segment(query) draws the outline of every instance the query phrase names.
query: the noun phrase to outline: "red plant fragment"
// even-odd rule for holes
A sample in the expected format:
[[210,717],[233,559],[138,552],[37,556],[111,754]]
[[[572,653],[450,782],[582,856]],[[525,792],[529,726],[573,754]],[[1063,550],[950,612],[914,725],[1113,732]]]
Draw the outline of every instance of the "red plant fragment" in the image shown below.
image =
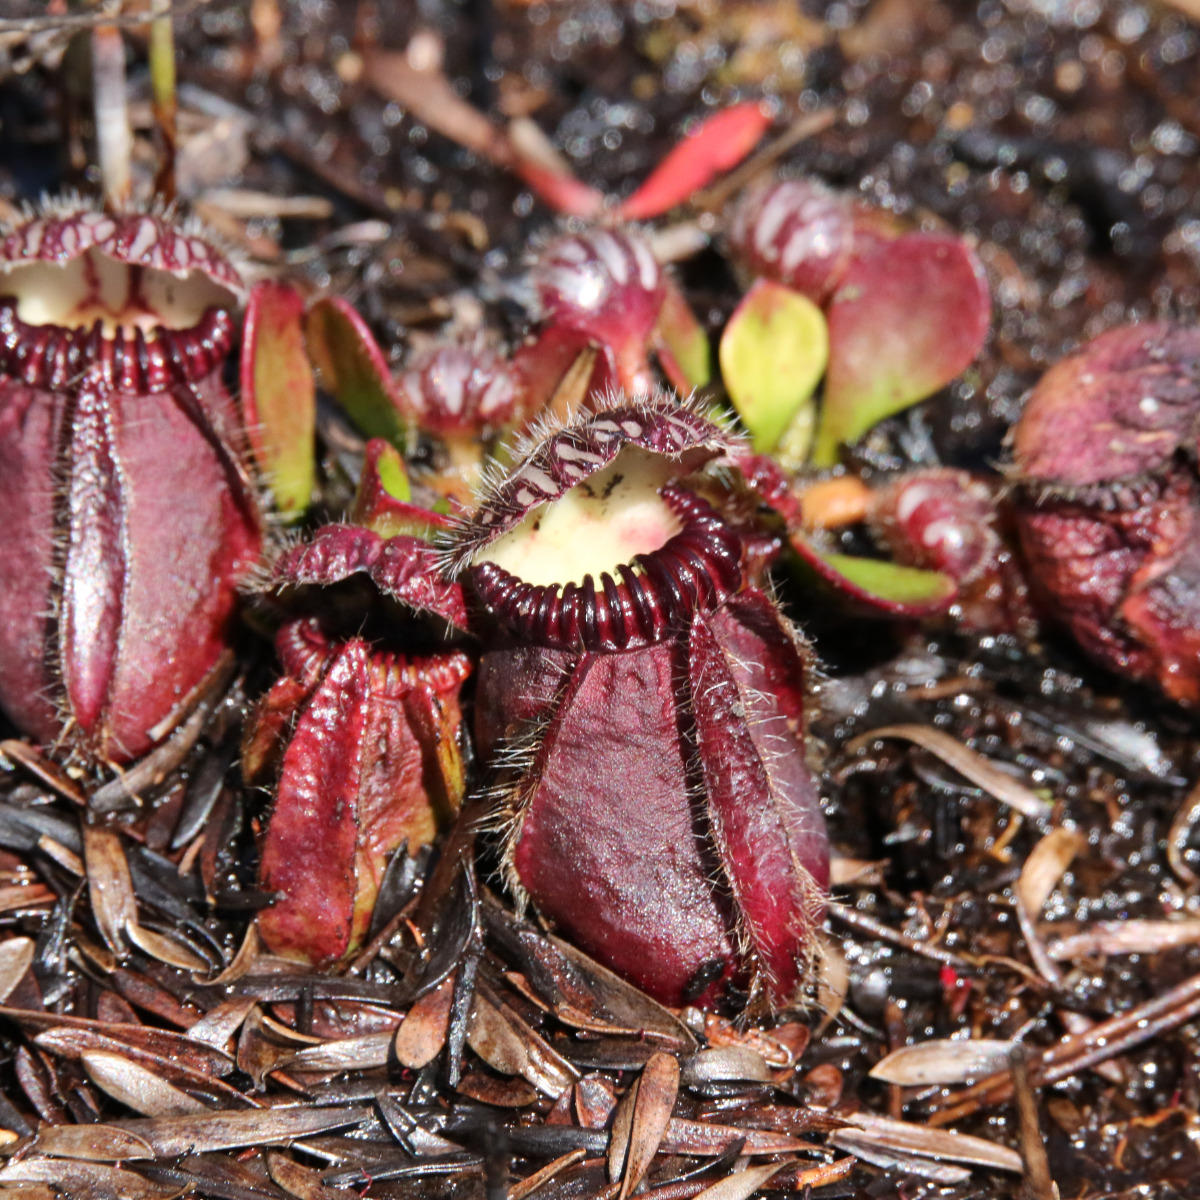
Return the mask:
[[771,123],[771,119],[757,102],[746,102],[729,107],[701,121],[696,128],[672,149],[630,197],[616,207],[614,216],[621,221],[639,221],[655,217],[688,200],[699,190],[739,163],[754,149]]
[[662,271],[646,238],[634,231],[594,229],[561,236],[549,242],[537,255],[529,276],[538,296],[542,327],[549,335],[580,335],[594,345],[606,360],[614,382],[633,395],[649,393],[655,384],[647,353],[665,297]]
[[1019,626],[1032,620],[1024,578],[1008,539],[1011,532],[1002,518],[996,487],[988,480],[952,468],[929,468],[905,473],[875,492],[870,515],[871,528],[896,561],[904,565],[942,572],[953,580],[958,590],[953,608],[960,625],[973,629],[1015,632]]

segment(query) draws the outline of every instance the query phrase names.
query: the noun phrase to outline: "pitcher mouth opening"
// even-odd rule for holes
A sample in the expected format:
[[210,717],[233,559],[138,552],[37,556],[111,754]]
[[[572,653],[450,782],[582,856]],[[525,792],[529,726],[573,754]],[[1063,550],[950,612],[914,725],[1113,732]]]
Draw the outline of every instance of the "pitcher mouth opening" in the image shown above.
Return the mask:
[[236,270],[204,240],[176,230],[160,217],[133,213],[116,216],[86,210],[37,218],[11,232],[0,244],[0,371],[35,387],[58,389],[95,365],[109,386],[141,393],[165,390],[181,382],[192,382],[216,368],[231,348],[234,330],[230,313],[239,305],[243,288]]

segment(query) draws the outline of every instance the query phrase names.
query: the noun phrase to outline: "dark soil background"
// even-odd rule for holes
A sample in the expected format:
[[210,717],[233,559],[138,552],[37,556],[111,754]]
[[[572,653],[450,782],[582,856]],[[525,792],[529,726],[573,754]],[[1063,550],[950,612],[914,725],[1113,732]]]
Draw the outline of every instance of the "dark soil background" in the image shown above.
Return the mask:
[[[944,393],[877,428],[853,455],[873,475],[933,461],[991,470],[1030,385],[1062,354],[1100,331],[1136,318],[1196,319],[1200,292],[1200,29],[1173,5],[1069,0],[839,0],[835,3],[559,3],[218,0],[177,5],[181,195],[258,266],[347,296],[396,355],[452,318],[517,334],[524,317],[512,298],[527,246],[556,219],[512,177],[416,121],[363,66],[379,50],[439,57],[457,93],[498,120],[531,117],[585,181],[627,195],[696,116],[738,99],[767,97],[782,129],[802,114],[829,110],[829,127],[789,149],[781,161],[916,219],[935,218],[975,240],[993,286],[995,329],[980,362]],[[827,1114],[864,1110],[924,1124],[953,1090],[882,1083],[866,1074],[890,1049],[949,1036],[1020,1040],[1036,1055],[1067,1033],[1072,1013],[1099,1022],[1200,974],[1200,851],[1177,825],[1173,869],[1167,836],[1200,771],[1193,717],[1098,670],[1052,631],[1036,644],[852,619],[825,596],[788,585],[788,611],[811,635],[827,674],[821,692],[827,810],[842,879],[829,925],[830,983],[805,1019],[813,1030],[799,1063],[765,1085],[720,1081],[691,1089],[676,1113],[795,1131],[811,1103]],[[1200,1025],[1158,1028],[1102,1066],[1036,1089],[1051,1176],[1064,1198],[1200,1196]],[[1,773],[0,925],[36,939],[39,1002],[52,1012],[181,1029],[239,991],[194,984],[191,975],[139,954],[119,966],[97,954],[78,879],[37,849],[19,809],[59,823],[41,831],[64,843],[76,814],[13,766]],[[267,806],[229,771],[237,740],[235,695],[182,769],[144,790],[145,809],[115,818],[130,846],[178,864],[193,835],[204,834],[178,901],[217,959],[234,954],[254,907],[254,831]],[[69,30],[21,24],[46,8],[8,1],[0,25],[0,205],[94,182],[86,57]],[[472,1134],[466,1158],[408,1176],[374,1170],[388,1130],[360,1131],[375,1156],[355,1161],[352,1136],[294,1155],[315,1195],[376,1195],[504,1195],[504,1170],[521,1179],[574,1146],[564,1140],[540,1158],[513,1131],[544,1123],[550,1102],[510,1091],[491,1108],[509,1143]],[[23,1152],[37,1124],[129,1117],[70,1061],[30,1050],[31,1027],[7,1020],[0,1034],[0,1126],[16,1135],[3,1153]],[[304,976],[259,997],[280,1020],[341,1037],[387,1029],[388,985],[405,967],[400,950],[362,973],[360,994]],[[965,1179],[921,1178],[910,1156],[877,1157],[819,1190],[824,1197],[1038,1197],[1037,1180],[972,1166]],[[856,735],[896,723],[932,723],[1053,799],[1051,821],[1025,820],[921,747],[891,740],[842,749]],[[264,1085],[269,1102],[366,1103],[381,1087],[423,1112],[461,1101],[436,1072],[420,1079],[378,1067]],[[203,1196],[286,1196],[290,1190],[252,1152],[225,1151],[156,1160],[143,1179]],[[1079,933],[1050,980],[1031,956],[1012,890],[1034,846],[1056,826],[1079,833],[1078,851],[1034,922],[1042,950]],[[695,309],[716,332],[739,298],[734,278],[715,246],[677,265]],[[324,513],[335,516],[351,492],[359,448],[329,409],[322,414]],[[148,187],[155,161],[144,28],[128,29],[138,181]],[[988,1102],[952,1127],[1012,1147],[1021,1141],[1014,1107]],[[1169,945],[1148,933],[1125,954],[1097,923],[1170,918],[1179,936]],[[597,1195],[604,1173],[573,1163],[537,1196]],[[242,696],[270,680],[269,651],[248,631]],[[688,1197],[686,1155],[651,1183]],[[553,1020],[525,1001],[526,1019],[561,1040]],[[594,1064],[624,1088],[617,1053]],[[471,1101],[485,1111],[505,1081],[484,1071],[496,1090]],[[93,1176],[65,1194],[104,1195]],[[241,1052],[234,1087],[252,1088]],[[495,979],[504,954],[489,942]]]

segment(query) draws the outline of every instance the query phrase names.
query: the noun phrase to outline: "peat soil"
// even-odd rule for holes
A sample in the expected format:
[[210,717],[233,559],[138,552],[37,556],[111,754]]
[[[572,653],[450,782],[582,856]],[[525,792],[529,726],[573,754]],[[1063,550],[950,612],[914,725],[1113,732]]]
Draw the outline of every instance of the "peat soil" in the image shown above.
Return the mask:
[[[271,677],[269,644],[248,626],[238,682],[183,765],[143,787],[140,807],[111,816],[146,928],[183,931],[175,955],[152,940],[119,960],[102,944],[103,916],[84,883],[78,808],[10,757],[0,775],[0,926],[33,949],[5,1003],[0,1055],[0,1186],[62,1187],[67,1195],[336,1196],[604,1195],[612,1109],[656,1050],[684,1059],[675,1119],[647,1178],[656,1196],[693,1197],[739,1165],[739,1152],[788,1164],[765,1188],[843,1197],[1037,1197],[1166,1197],[1200,1195],[1200,856],[1190,841],[1200,749],[1192,716],[1097,669],[1051,628],[1035,642],[852,618],[822,594],[782,580],[783,598],[824,665],[817,724],[838,884],[828,926],[828,975],[808,1012],[756,1023],[665,1013],[515,920],[494,877],[426,880],[426,860],[397,876],[381,904],[372,956],[336,978],[237,957],[256,907],[255,843],[269,800],[240,784],[235,762],[241,711]],[[1200,29],[1171,5],[1070,0],[548,3],[218,0],[177,5],[181,194],[266,275],[280,271],[351,299],[398,361],[450,319],[521,333],[520,276],[527,247],[557,221],[515,178],[412,117],[376,66],[394,52],[441,68],[459,96],[499,121],[531,118],[585,181],[627,195],[694,118],[737,99],[767,98],[782,130],[806,113],[829,112],[827,127],[782,152],[784,170],[814,174],[918,221],[940,222],[974,239],[989,274],[997,316],[981,360],[947,391],[875,429],[849,461],[870,478],[933,462],[993,471],[1005,462],[1005,435],[1042,370],[1090,336],[1132,319],[1195,320],[1200,294]],[[94,183],[86,54],[69,29],[17,22],[45,16],[44,5],[7,3],[0,28],[0,204]],[[884,1081],[868,1074],[892,1050],[942,1040],[1020,1042],[1028,1071],[991,1059],[992,1088],[944,1084],[945,1062]],[[1053,801],[1052,816],[1033,820],[967,778],[928,739],[856,738],[898,724],[939,729]],[[403,1069],[388,1046],[403,1013],[453,971],[455,997],[429,1067]],[[676,265],[695,310],[717,332],[737,301],[738,285],[715,244]],[[331,409],[322,409],[321,518],[340,515],[352,491],[362,447]],[[136,175],[145,187],[156,162],[144,28],[128,29]],[[119,1087],[85,1058],[101,1052],[149,1070],[199,1104],[181,1117],[131,1068]],[[1024,1154],[952,1153],[946,1127]],[[73,1131],[49,1166],[32,1141],[39,1128]],[[1145,1017],[1100,1038],[1085,1031],[1132,1009]],[[424,955],[396,914],[423,914]],[[872,1125],[870,1116],[905,1120],[932,1140]]]

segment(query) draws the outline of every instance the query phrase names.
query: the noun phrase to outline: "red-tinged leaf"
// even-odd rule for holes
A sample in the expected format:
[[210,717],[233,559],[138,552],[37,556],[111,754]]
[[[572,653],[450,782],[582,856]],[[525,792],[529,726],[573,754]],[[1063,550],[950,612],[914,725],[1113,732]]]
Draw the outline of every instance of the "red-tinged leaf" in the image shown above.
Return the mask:
[[760,981],[773,1007],[792,1003],[807,970],[817,957],[817,932],[828,875],[828,845],[816,784],[803,759],[803,683],[805,663],[793,634],[781,623],[776,610],[762,593],[751,590],[714,614],[697,614],[689,640],[689,683],[713,840],[756,960]]
[[[573,414],[560,404],[560,392],[570,392],[571,398],[582,396],[583,403],[592,394],[603,394],[617,384],[611,350],[596,343],[587,333],[559,325],[551,325],[524,342],[513,354],[513,369],[521,394],[519,409],[529,419],[544,412],[552,403],[557,415],[566,418]],[[590,350],[593,356],[588,380],[581,386],[562,387],[571,371]]]
[[732,106],[704,120],[686,137],[673,148],[634,193],[616,209],[617,218],[626,221],[645,220],[661,214],[691,198],[695,192],[738,164],[753,150],[772,121],[756,101]]
[[286,675],[277,680],[255,706],[245,724],[241,746],[241,766],[243,779],[251,785],[262,784],[282,753],[286,740],[286,736],[299,709],[311,692],[311,685]]
[[595,220],[603,212],[605,200],[602,193],[582,182],[573,175],[557,172],[526,157],[517,156],[512,164],[513,170],[530,188],[541,199],[559,214]]
[[821,419],[813,460],[819,466],[835,464],[839,445],[856,440],[876,423],[933,394],[956,378],[975,359],[985,342],[991,318],[991,302],[984,270],[970,247],[959,237],[941,233],[911,233],[887,242],[868,254],[853,258],[828,308],[830,354]]
[[59,621],[61,627],[62,657],[58,667],[77,723],[89,732],[102,726],[118,666],[125,603],[129,588],[128,493],[113,432],[114,397],[101,384],[89,382],[80,387],[71,426],[71,473],[67,492],[68,530]]
[[713,962],[733,964],[733,949],[723,913],[709,882],[708,867],[696,848],[687,766],[678,733],[675,652],[667,643],[623,654],[585,655],[566,685],[532,768],[528,802],[522,808],[511,860],[521,884],[542,911],[574,942],[666,1004],[680,1004],[696,972]]
[[943,573],[899,565],[888,561],[855,557],[822,551],[800,533],[791,533],[791,544],[802,562],[835,591],[856,601],[863,614],[896,617],[923,618],[944,612],[959,594],[953,579]]
[[268,480],[277,510],[286,517],[299,518],[310,503],[315,477],[315,382],[304,339],[304,300],[297,291],[286,283],[268,281],[258,284],[251,293],[245,316],[240,374],[243,411],[251,450],[259,469]]
[[679,287],[670,276],[664,276],[664,298],[655,332],[655,347],[660,363],[672,386],[684,394],[706,386],[712,379],[711,353],[707,332],[696,317]]
[[349,519],[352,524],[364,527],[385,538],[403,534],[430,538],[437,530],[449,528],[452,524],[447,516],[412,503],[409,482],[403,459],[397,450],[385,440],[374,438],[367,442],[359,485]]
[[719,355],[726,390],[743,423],[752,434],[754,449],[761,454],[771,452],[811,398],[829,359],[829,334],[821,311],[810,299],[766,279],[755,283],[734,312],[721,337]]
[[383,438],[402,450],[406,444],[407,428],[402,405],[386,359],[362,317],[343,299],[331,296],[320,299],[308,311],[305,326],[308,352],[319,371],[324,386],[332,394],[355,425],[365,436]]

